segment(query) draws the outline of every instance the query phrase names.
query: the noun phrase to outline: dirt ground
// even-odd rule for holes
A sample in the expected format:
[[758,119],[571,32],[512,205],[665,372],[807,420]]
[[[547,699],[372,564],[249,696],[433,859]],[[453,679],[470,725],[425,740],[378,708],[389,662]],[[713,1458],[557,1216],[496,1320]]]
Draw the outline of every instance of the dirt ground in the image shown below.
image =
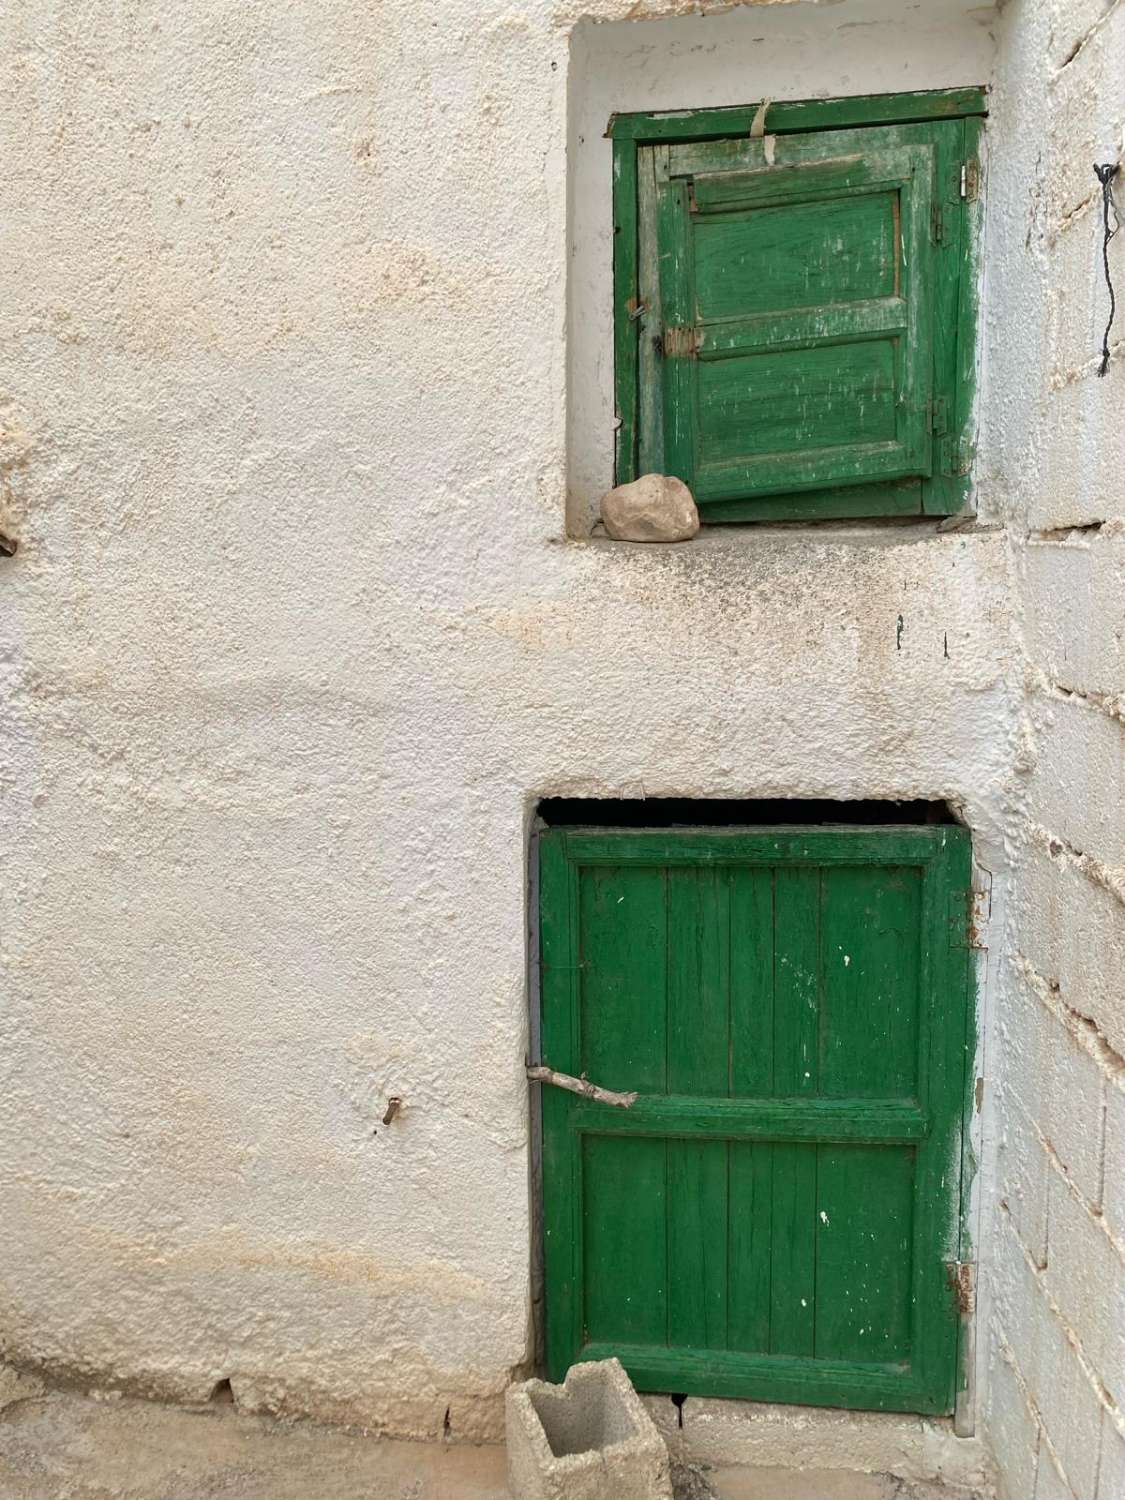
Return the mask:
[[[123,1399],[99,1399],[54,1392],[15,1401],[0,1413],[0,1500],[509,1500],[502,1448],[384,1441],[306,1424],[291,1424],[240,1414],[228,1405],[191,1411]],[[907,1484],[892,1477],[754,1469],[692,1470],[677,1473],[678,1500],[952,1500],[987,1500],[965,1491]]]

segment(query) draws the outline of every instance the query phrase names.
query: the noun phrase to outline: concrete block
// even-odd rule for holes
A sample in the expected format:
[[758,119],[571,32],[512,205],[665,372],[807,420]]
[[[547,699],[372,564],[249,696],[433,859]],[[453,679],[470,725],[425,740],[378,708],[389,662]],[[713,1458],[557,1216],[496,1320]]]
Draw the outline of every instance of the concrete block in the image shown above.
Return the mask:
[[1004,1092],[1005,1111],[998,1147],[999,1191],[1020,1240],[1039,1267],[1045,1263],[1047,1251],[1047,1157],[1034,1126],[1022,1104]]
[[1118,1500],[1125,1495],[1125,1436],[1120,1432],[1107,1412],[1103,1420],[1101,1463],[1096,1500]]
[[1040,1355],[1040,1383],[1037,1400],[1043,1430],[1059,1460],[1075,1493],[1081,1496],[1093,1495],[1096,1483],[1100,1432],[1104,1409],[1089,1377],[1084,1370],[1057,1317],[1047,1307],[1041,1321],[1043,1339]]
[[1033,847],[1025,851],[1018,898],[1023,911],[1018,940],[1023,957],[1045,978],[1059,983],[1062,1000],[1093,1023],[1111,1048],[1125,1056],[1125,995],[1122,990],[1120,953],[1125,949],[1125,906],[1103,885],[1085,875],[1065,852],[1053,857],[1044,849]]
[[[1027,646],[1032,662],[1044,672],[1052,684],[1069,690],[1114,696],[1125,692],[1125,525],[1117,524],[1095,533],[1073,532],[1066,540],[1032,542],[1025,553],[1025,584],[1029,605],[1025,617]],[[1075,599],[1086,601],[1082,609],[1073,608]]]
[[1076,1340],[1084,1357],[1113,1400],[1125,1399],[1125,1264],[1113,1246],[1100,1219],[1087,1212],[1055,1171],[1051,1173],[1049,1192],[1048,1266],[1042,1278],[1050,1296],[1060,1311],[1066,1332]]
[[1108,1082],[1106,1097],[1106,1119],[1103,1211],[1107,1225],[1119,1242],[1125,1243],[1125,1076],[1119,1074]]
[[1091,1206],[1100,1210],[1102,1193],[1102,1168],[1107,1074],[1102,1066],[1061,1023],[1045,1012],[1045,1023],[1049,1037],[1050,1060],[1040,1121],[1043,1134],[1072,1180]]
[[994,1346],[986,1423],[987,1436],[999,1470],[1003,1500],[1025,1500],[1034,1495],[1039,1457],[1040,1433],[1026,1401],[1011,1353],[998,1344]]
[[1066,1005],[1081,1009],[1061,988],[1055,990],[1049,977],[1029,971],[1000,1001],[996,1013],[1005,1051],[1006,1072],[1000,1114],[1003,1123],[998,1154],[1001,1194],[1036,1265],[1044,1265],[1046,1151],[1053,1154],[1091,1206],[1100,1210],[1102,1197],[1106,1091],[1113,1071],[1094,1029],[1079,1019],[1065,1016]]
[[1035,709],[1040,722],[1037,761],[1027,789],[1036,820],[1052,835],[1094,859],[1109,865],[1125,866],[1125,820],[1120,813],[1125,804],[1125,726],[1102,709],[1082,701],[1038,698]]
[[506,1394],[506,1426],[510,1486],[515,1500],[672,1500],[669,1452],[618,1360],[573,1365],[561,1386],[533,1380],[511,1387]]
[[1082,1493],[1075,1490],[1064,1476],[1057,1456],[1051,1453],[1045,1442],[1041,1449],[1033,1500],[1076,1500],[1076,1496],[1086,1500]]

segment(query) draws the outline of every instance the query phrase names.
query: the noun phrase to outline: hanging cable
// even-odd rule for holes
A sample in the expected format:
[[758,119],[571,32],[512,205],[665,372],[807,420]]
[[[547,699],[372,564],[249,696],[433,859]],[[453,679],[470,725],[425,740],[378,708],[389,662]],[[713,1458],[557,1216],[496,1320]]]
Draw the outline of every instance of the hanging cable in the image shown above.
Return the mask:
[[[1112,183],[1119,170],[1119,163],[1094,164],[1094,170],[1102,187],[1103,206],[1103,242],[1102,251],[1104,274],[1110,301],[1109,315],[1103,339],[1102,358],[1098,373],[1101,378],[1107,375],[1110,362],[1110,335],[1116,312],[1116,297],[1111,275],[1109,256],[1109,244],[1120,228],[1120,220],[1112,192]],[[1111,208],[1113,213],[1114,227],[1110,227]]]

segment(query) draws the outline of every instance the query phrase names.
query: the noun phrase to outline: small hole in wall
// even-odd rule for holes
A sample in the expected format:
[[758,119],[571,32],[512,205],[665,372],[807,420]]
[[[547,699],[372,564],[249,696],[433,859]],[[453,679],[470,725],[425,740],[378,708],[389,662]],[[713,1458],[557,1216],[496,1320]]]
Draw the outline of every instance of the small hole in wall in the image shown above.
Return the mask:
[[445,1439],[450,1439],[452,1427],[451,1420],[451,1408],[447,1406],[443,1420],[443,1435]]
[[224,1378],[216,1383],[211,1392],[209,1399],[211,1404],[220,1405],[234,1405],[234,1396],[230,1379]]
[[677,1409],[678,1421],[678,1426],[682,1429],[684,1424],[683,1417],[683,1409],[687,1399],[687,1393],[675,1393],[671,1395],[671,1400],[673,1404]]

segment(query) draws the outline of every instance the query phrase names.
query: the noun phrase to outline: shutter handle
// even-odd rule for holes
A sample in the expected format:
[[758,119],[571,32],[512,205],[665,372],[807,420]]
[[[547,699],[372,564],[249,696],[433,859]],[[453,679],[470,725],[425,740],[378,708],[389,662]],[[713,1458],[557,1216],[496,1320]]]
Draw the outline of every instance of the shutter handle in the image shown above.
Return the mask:
[[605,1104],[622,1108],[630,1108],[636,1101],[639,1095],[635,1092],[620,1092],[607,1089],[591,1082],[584,1075],[577,1077],[558,1072],[546,1066],[526,1065],[526,1075],[530,1081],[548,1084]]

